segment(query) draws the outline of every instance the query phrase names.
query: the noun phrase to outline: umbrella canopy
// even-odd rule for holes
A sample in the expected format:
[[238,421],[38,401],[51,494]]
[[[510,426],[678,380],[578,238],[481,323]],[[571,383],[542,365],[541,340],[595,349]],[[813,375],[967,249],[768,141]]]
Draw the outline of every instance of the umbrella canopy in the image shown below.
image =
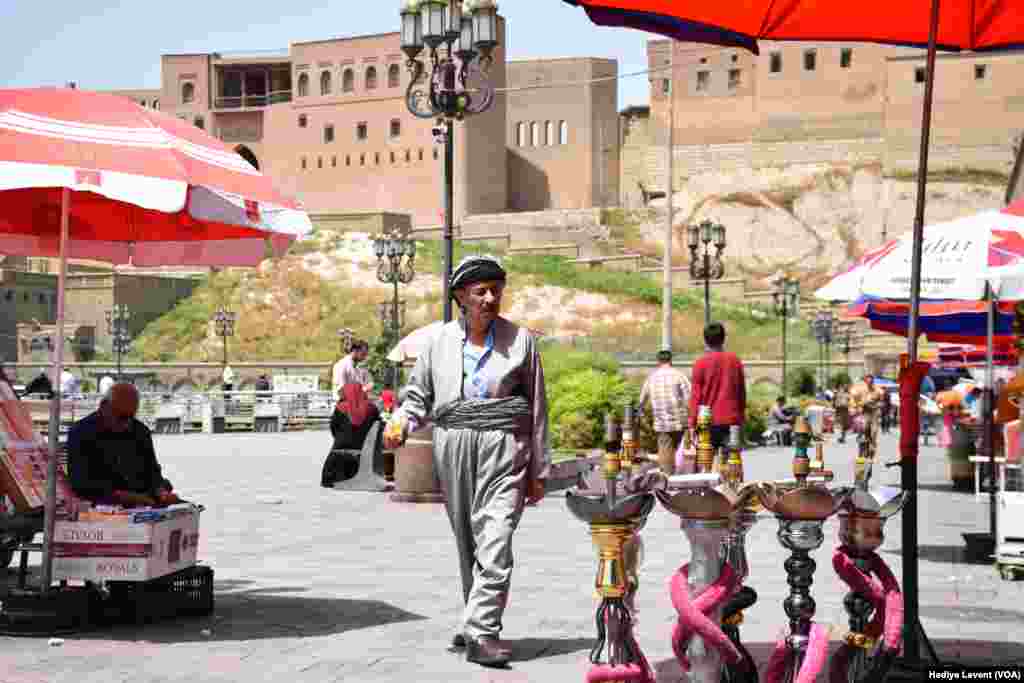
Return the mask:
[[[757,40],[853,41],[925,47],[929,41],[928,19],[932,0],[919,0],[846,2],[751,0],[735,3],[717,3],[698,0],[563,0],[569,4],[582,7],[594,24],[640,29],[685,42],[698,42],[747,48],[757,53]],[[943,0],[935,44],[942,50],[981,50],[1024,44],[1024,8],[1018,3],[995,0]]]
[[297,202],[280,194],[269,180],[229,147],[193,125],[157,111],[143,108],[128,98],[71,89],[43,88],[0,90],[0,238],[0,254],[55,257],[59,255],[62,187],[76,191],[69,215],[66,257],[151,267],[170,265],[255,265],[266,257],[269,245],[275,254],[283,253],[292,240],[309,232],[313,226]]
[[[1024,299],[1024,278],[1012,277],[1013,268],[1024,261],[1024,216],[1018,214],[1021,204],[1015,204],[1012,211],[986,211],[949,222],[925,227],[921,271],[921,295],[922,299],[978,301],[985,297],[986,273],[1007,273],[998,293],[1001,299]],[[864,255],[852,266],[815,292],[815,298],[831,301],[855,301],[865,296],[893,300],[910,299],[909,267],[914,237],[908,233]]]
[[[950,345],[941,347],[938,352],[940,365],[944,367],[981,367],[985,365],[987,360],[987,347],[975,345]],[[1001,345],[993,350],[993,364],[1003,366],[1016,366],[1018,362],[1018,353],[1012,345]]]
[[41,589],[52,589],[53,539],[58,480],[56,451],[60,410],[60,377],[63,366],[66,262],[69,257],[139,265],[257,265],[269,252],[281,254],[294,239],[311,231],[311,222],[298,203],[276,192],[270,181],[222,143],[197,128],[163,114],[143,108],[126,98],[72,89],[0,90],[0,254],[59,257],[57,300],[57,333],[53,382],[57,388],[51,406]]
[[[929,341],[937,343],[986,345],[988,303],[979,301],[951,301],[947,302],[927,302],[920,305],[918,332],[925,335]],[[878,301],[863,301],[852,305],[847,310],[847,314],[868,319],[872,328],[906,337],[908,333],[910,316],[910,305],[904,302]],[[994,338],[995,344],[1006,345],[1013,342],[1014,304],[1001,301],[996,307]]]

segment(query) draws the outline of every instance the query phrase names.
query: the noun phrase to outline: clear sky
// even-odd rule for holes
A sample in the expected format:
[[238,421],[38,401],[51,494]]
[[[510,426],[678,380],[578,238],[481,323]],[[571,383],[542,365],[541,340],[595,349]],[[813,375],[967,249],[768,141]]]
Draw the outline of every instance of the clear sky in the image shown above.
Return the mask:
[[[285,48],[292,42],[396,31],[399,26],[399,0],[287,0],[280,2],[244,0],[175,0],[151,3],[145,0],[0,0],[0,25],[4,28],[0,47],[0,87],[60,86],[72,80],[82,89],[120,89],[160,87],[160,54]],[[591,24],[582,10],[558,0],[503,0],[498,6],[508,21],[508,54],[509,58],[587,56],[618,59],[620,74],[646,69],[645,44],[650,34],[624,29],[599,28]],[[637,76],[619,80],[620,106],[648,103],[648,77]]]

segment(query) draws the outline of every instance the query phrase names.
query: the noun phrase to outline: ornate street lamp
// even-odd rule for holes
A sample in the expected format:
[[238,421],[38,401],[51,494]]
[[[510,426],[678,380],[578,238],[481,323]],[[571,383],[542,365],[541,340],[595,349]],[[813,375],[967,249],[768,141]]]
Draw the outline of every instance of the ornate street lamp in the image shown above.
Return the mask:
[[[444,322],[452,320],[452,306],[448,288],[453,266],[454,180],[453,122],[489,109],[494,100],[495,91],[489,80],[488,72],[498,40],[497,3],[491,0],[402,0],[401,19],[401,48],[408,58],[407,64],[412,76],[405,95],[408,111],[417,118],[436,119],[437,125],[433,130],[434,137],[445,143],[445,175],[444,278],[443,282]],[[428,66],[418,58],[425,48],[431,71],[424,81]]]
[[852,321],[839,321],[835,340],[840,350],[844,355],[846,371],[849,375],[849,357],[850,353],[856,346],[856,339],[854,335],[854,329],[855,323]]
[[[710,279],[719,280],[724,276],[725,270],[721,256],[726,244],[726,230],[723,225],[706,220],[698,225],[692,225],[688,227],[688,244],[691,255],[690,266],[690,275],[692,279],[704,279],[705,317],[705,325],[710,324],[711,320],[710,301]],[[710,253],[712,244],[716,251],[713,260]],[[702,248],[702,258],[698,260],[698,251]]]
[[123,304],[114,304],[113,308],[105,312],[108,333],[111,339],[111,347],[116,356],[117,368],[117,379],[119,383],[122,379],[122,357],[129,351],[132,340],[128,325],[131,315],[127,306]]
[[[378,311],[382,326],[385,331],[394,334],[395,330],[401,330],[404,326],[406,315],[406,301],[399,301],[396,308],[394,300],[387,302],[382,302],[378,304]],[[397,320],[395,317],[397,312]]]
[[836,321],[832,311],[819,311],[811,323],[812,332],[819,345],[819,376],[821,380],[819,385],[827,389],[828,379],[828,370],[827,366],[830,347],[833,341],[834,326]]
[[227,367],[228,361],[228,337],[234,336],[235,331],[236,313],[227,310],[222,305],[216,312],[213,318],[216,326],[216,334],[222,338],[223,358],[223,366]]
[[[402,313],[399,312],[398,284],[410,284],[415,277],[414,262],[416,245],[415,240],[394,234],[374,238],[374,251],[379,261],[377,277],[380,282],[393,284],[393,298],[391,304],[391,314],[388,319],[392,333],[393,343],[397,343],[400,338],[400,333],[404,320],[404,305]],[[393,375],[393,383],[397,389],[397,370]],[[384,317],[382,312],[382,323]]]
[[789,317],[797,312],[799,305],[800,286],[797,280],[784,276],[772,282],[776,287],[773,293],[773,299],[775,314],[780,317],[782,326],[782,373],[781,394],[785,399],[786,393],[787,359],[788,348],[787,343],[787,327]]

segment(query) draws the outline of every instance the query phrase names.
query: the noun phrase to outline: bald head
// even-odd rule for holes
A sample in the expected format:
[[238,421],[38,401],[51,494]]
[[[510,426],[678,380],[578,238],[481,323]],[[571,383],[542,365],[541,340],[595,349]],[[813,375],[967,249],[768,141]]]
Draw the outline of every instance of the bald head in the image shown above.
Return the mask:
[[111,387],[101,404],[101,411],[107,419],[109,428],[115,431],[127,431],[131,426],[132,420],[136,415],[139,405],[139,394],[137,389],[134,385],[126,383],[118,383]]

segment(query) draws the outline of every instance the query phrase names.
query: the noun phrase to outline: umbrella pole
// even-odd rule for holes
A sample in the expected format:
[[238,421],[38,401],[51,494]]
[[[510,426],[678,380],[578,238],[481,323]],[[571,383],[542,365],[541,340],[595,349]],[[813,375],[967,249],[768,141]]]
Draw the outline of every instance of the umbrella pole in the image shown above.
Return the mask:
[[71,190],[67,188],[62,188],[57,311],[56,320],[57,329],[56,333],[54,397],[51,401],[51,409],[48,438],[48,452],[46,490],[44,509],[44,536],[41,575],[41,589],[44,594],[49,593],[52,585],[53,539],[55,524],[57,489],[56,480],[58,471],[57,460],[62,392],[61,377],[63,370],[66,267],[66,255],[69,229]]
[[994,421],[993,417],[994,405],[994,331],[995,311],[997,298],[992,290],[991,284],[986,283],[988,298],[987,317],[986,389],[983,395],[984,399],[983,408],[983,452],[988,457],[990,469],[990,532],[994,544],[996,537],[996,485],[997,479],[995,461],[994,434]]
[[[926,76],[922,120],[915,217],[913,232],[910,293],[910,316],[908,334],[908,355],[910,364],[917,362],[922,252],[931,121],[940,0],[932,0],[926,63]],[[906,503],[903,510],[902,539],[902,554],[903,592],[905,604],[905,661],[912,667],[920,663],[920,647],[922,638],[927,642],[927,637],[920,624],[919,613],[918,520],[918,484],[917,441],[914,442],[913,451],[900,459],[902,467],[902,487],[905,493]]]

